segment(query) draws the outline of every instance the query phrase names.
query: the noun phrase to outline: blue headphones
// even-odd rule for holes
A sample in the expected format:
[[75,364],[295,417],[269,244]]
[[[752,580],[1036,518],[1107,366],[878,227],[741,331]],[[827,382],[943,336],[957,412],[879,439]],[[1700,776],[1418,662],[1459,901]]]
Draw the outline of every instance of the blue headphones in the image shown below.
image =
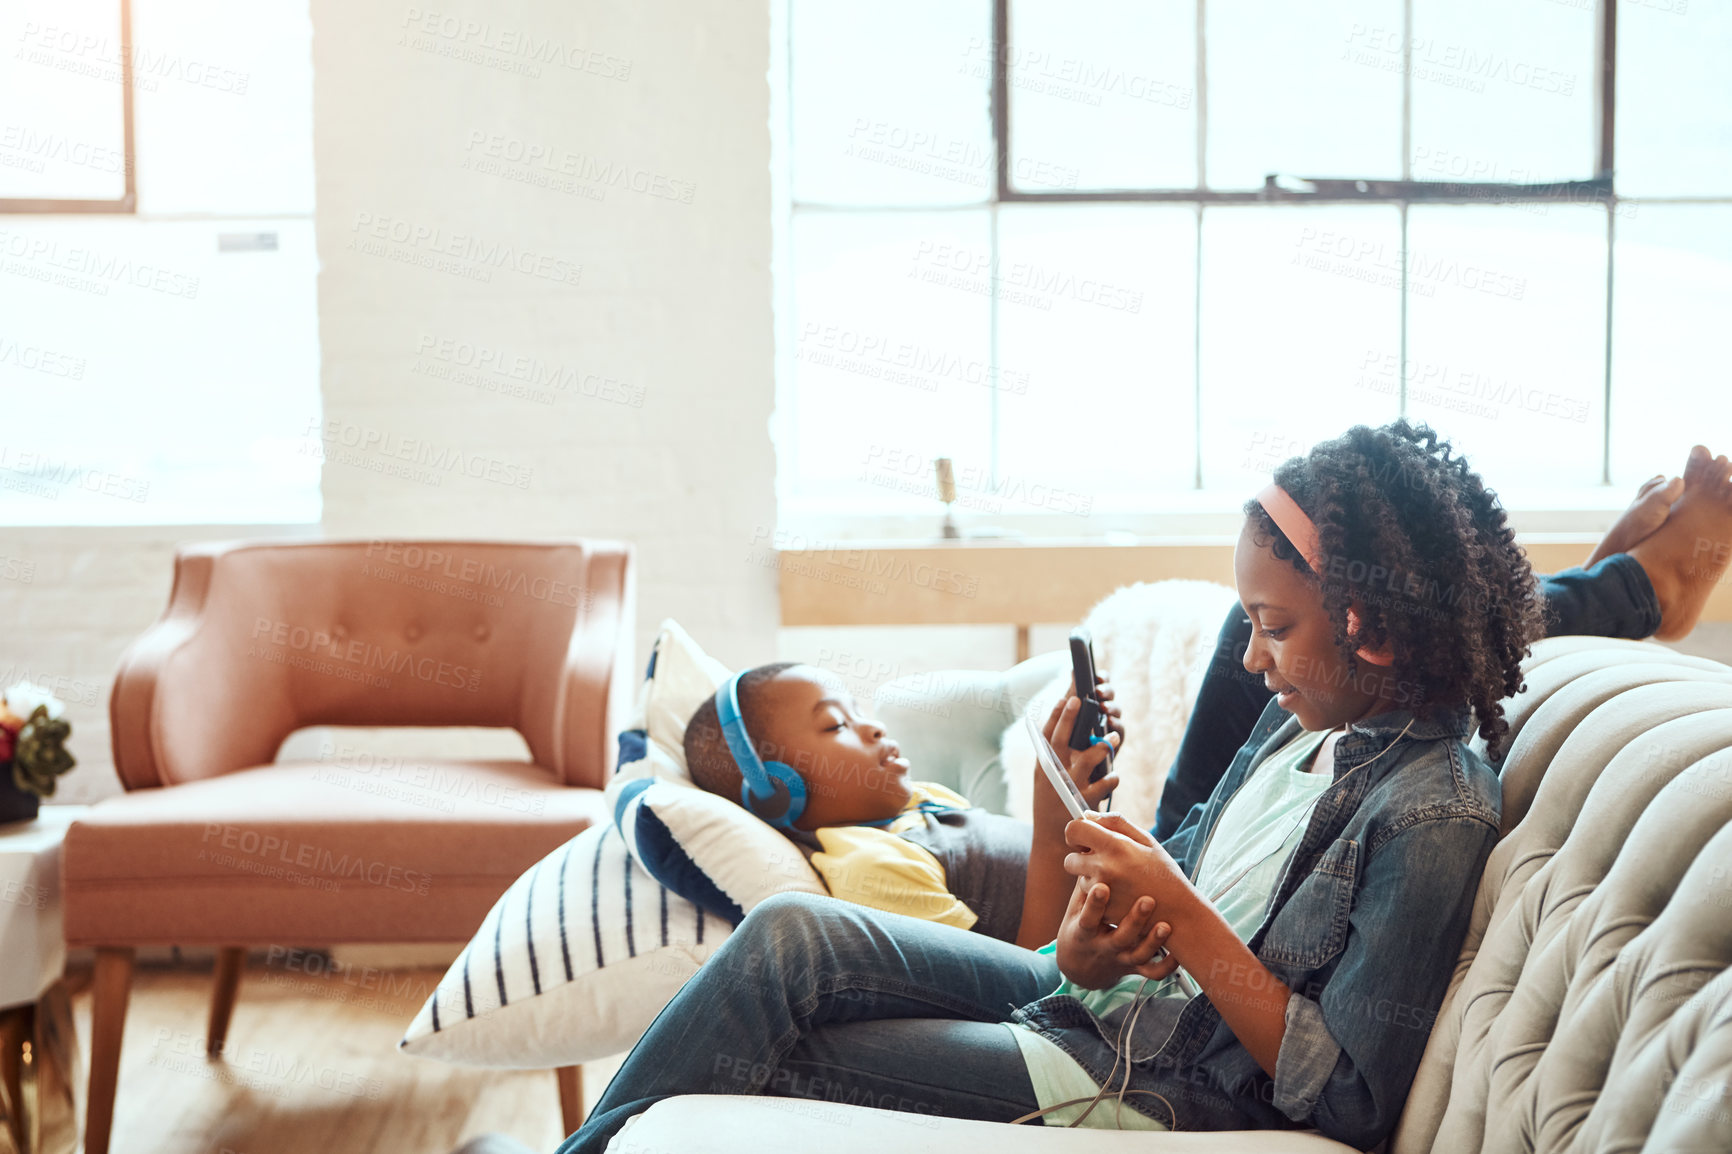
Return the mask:
[[[737,687],[743,672],[730,677],[716,693],[717,714],[724,739],[743,777],[741,802],[746,809],[770,824],[785,829],[792,829],[805,808],[807,797],[805,782],[789,765],[778,761],[763,762],[753,746],[741,716]],[[786,794],[787,800],[778,815],[771,816],[763,810],[777,807],[764,805],[774,800],[779,792]]]

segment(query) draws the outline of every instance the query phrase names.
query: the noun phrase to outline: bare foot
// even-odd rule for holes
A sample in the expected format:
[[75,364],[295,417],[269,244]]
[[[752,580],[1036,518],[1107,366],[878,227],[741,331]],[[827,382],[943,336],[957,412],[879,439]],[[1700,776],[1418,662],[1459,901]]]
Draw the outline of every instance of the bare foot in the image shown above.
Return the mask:
[[1672,503],[1684,492],[1685,483],[1683,477],[1674,477],[1668,480],[1662,475],[1657,475],[1641,486],[1635,499],[1602,538],[1584,565],[1589,568],[1607,556],[1630,551],[1631,547],[1654,532],[1668,517]]
[[1645,569],[1661,606],[1662,622],[1654,637],[1673,641],[1688,634],[1699,619],[1711,590],[1732,561],[1732,464],[1725,455],[1712,457],[1703,445],[1691,449],[1684,475],[1684,491],[1659,529],[1627,550]]

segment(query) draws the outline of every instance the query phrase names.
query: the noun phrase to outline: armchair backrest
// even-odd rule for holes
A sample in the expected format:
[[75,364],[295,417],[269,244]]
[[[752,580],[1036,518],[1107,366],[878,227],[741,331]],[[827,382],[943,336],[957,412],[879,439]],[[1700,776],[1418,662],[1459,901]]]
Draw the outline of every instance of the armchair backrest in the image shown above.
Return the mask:
[[268,763],[292,730],[311,725],[510,727],[522,734],[535,761],[568,785],[601,787],[612,768],[614,738],[631,693],[635,615],[632,549],[618,542],[578,540],[547,543],[376,540],[339,542],[235,542],[192,545],[179,550],[168,609],[122,656],[110,703],[115,765],[127,789],[171,785]]

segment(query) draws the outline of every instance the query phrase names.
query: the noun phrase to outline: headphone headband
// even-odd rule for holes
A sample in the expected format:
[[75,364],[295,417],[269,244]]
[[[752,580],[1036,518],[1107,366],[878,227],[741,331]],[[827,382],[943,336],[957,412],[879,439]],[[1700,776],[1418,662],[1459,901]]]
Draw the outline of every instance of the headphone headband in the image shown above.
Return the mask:
[[[780,828],[791,829],[802,813],[806,802],[805,782],[792,768],[779,761],[763,762],[755,749],[745,726],[738,698],[738,685],[746,670],[730,677],[716,692],[716,707],[723,738],[742,776],[741,803],[749,812]],[[776,799],[778,781],[789,799],[782,812],[775,816],[765,815],[760,808]]]
[[[1286,490],[1274,482],[1270,482],[1255,497],[1276,525],[1294,546],[1313,573],[1321,576],[1324,565],[1319,532],[1315,524]],[[1372,651],[1369,646],[1362,646],[1355,655],[1370,663],[1382,666],[1393,665],[1393,653]],[[1347,614],[1349,634],[1358,633],[1360,624],[1358,613],[1350,607]]]

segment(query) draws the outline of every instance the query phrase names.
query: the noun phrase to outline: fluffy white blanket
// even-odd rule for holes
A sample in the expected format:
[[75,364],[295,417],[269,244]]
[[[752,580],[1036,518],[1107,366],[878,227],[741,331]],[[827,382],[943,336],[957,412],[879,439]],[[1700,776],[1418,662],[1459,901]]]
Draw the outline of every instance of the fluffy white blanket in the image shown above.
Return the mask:
[[[1167,773],[1184,732],[1222,622],[1238,595],[1232,587],[1205,581],[1169,580],[1128,586],[1111,593],[1091,610],[1084,622],[1092,634],[1097,669],[1111,677],[1126,728],[1126,742],[1116,761],[1121,783],[1111,807],[1145,829],[1153,825]],[[1009,813],[1027,820],[1031,814],[1034,756],[1020,720],[1001,735],[1001,763],[1007,775]],[[1042,721],[1070,683],[1067,669],[1036,693],[1028,705]]]

